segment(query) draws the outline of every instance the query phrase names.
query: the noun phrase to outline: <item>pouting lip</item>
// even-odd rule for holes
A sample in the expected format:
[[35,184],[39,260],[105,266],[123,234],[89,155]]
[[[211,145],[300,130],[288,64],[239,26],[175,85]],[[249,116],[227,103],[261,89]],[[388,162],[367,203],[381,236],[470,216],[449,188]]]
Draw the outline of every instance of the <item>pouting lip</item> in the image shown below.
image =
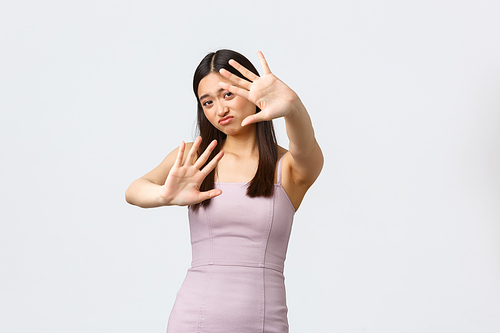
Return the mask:
[[221,118],[218,122],[220,123],[231,118],[235,118],[232,116],[228,116]]

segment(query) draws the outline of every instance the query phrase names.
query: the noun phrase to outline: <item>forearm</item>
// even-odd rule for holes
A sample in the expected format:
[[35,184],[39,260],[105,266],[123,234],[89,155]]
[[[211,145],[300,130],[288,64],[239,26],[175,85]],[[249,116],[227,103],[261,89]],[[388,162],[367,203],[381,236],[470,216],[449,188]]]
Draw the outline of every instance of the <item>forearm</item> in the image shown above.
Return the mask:
[[161,197],[161,186],[143,178],[140,178],[131,183],[125,194],[126,201],[131,204],[144,208],[150,208],[164,206],[168,205],[164,198]]
[[318,145],[315,138],[314,131],[310,117],[305,107],[300,100],[301,99],[297,97],[293,104],[291,112],[284,117],[286,126],[286,130],[289,141],[289,151],[295,160],[298,160],[306,158],[316,149]]

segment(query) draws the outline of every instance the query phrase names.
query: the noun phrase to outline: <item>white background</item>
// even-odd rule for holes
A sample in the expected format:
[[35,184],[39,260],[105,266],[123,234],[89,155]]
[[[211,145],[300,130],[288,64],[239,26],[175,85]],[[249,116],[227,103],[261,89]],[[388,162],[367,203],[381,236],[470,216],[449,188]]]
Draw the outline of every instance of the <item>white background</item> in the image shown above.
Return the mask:
[[[164,332],[173,301],[191,261],[186,208],[174,207],[145,210],[125,204],[124,193],[130,182],[156,166],[182,140],[193,140],[196,104],[191,88],[193,70],[207,52],[230,47],[248,56],[259,67],[255,51],[263,50],[274,73],[297,92],[309,110],[326,159],[324,170],[296,215],[285,271],[291,332],[500,332],[500,77],[500,5],[494,1],[173,1],[47,1],[14,1],[0,5],[0,205],[0,332]],[[276,121],[281,145],[287,146],[283,121]]]

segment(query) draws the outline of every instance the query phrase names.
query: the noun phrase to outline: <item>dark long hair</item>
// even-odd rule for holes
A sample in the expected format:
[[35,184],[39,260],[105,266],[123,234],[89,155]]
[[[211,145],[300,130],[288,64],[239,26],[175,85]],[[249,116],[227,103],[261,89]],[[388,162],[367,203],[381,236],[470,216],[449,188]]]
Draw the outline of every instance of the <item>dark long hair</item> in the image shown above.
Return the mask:
[[[199,135],[203,138],[197,153],[199,157],[203,152],[214,139],[217,140],[217,147],[212,151],[209,161],[219,152],[226,138],[226,134],[220,131],[211,124],[205,115],[198,94],[198,89],[200,81],[205,77],[211,73],[218,73],[221,68],[223,68],[243,79],[248,80],[227,62],[232,58],[240,64],[257,75],[259,75],[257,70],[249,60],[239,53],[231,50],[222,49],[206,55],[195,70],[193,81],[193,90],[197,100],[197,124]],[[258,197],[260,196],[269,197],[273,195],[274,187],[274,177],[277,158],[277,142],[272,121],[256,122],[257,144],[259,155],[258,169],[247,190],[248,197]],[[200,187],[200,191],[206,191],[214,189],[215,169],[205,178]],[[191,207],[196,210],[201,205],[205,207],[211,202],[207,200]],[[256,106],[256,113],[261,111]]]

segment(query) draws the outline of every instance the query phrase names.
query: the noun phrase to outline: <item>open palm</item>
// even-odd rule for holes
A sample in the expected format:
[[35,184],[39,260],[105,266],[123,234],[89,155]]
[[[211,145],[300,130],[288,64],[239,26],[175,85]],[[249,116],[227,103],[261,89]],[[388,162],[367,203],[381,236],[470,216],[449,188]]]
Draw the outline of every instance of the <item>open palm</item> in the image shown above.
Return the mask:
[[171,205],[177,205],[182,206],[195,204],[214,197],[223,193],[219,188],[204,192],[200,192],[200,188],[201,184],[207,175],[212,171],[223,156],[223,151],[219,152],[203,169],[201,169],[208,159],[211,153],[217,144],[215,140],[210,144],[200,157],[195,160],[195,154],[201,142],[201,137],[197,137],[184,162],[183,161],[185,146],[183,141],[179,147],[176,160],[169,173],[164,184],[161,188],[161,197]]
[[271,73],[270,69],[262,53],[259,50],[258,54],[264,74],[261,78],[234,60],[228,62],[232,66],[251,82],[243,79],[235,75],[224,69],[220,69],[220,74],[229,80],[233,85],[222,82],[220,84],[221,87],[231,92],[247,99],[260,108],[261,112],[249,116],[243,120],[242,125],[246,125],[261,121],[266,121],[285,116],[294,110],[294,105],[298,99],[298,95],[293,90]]

